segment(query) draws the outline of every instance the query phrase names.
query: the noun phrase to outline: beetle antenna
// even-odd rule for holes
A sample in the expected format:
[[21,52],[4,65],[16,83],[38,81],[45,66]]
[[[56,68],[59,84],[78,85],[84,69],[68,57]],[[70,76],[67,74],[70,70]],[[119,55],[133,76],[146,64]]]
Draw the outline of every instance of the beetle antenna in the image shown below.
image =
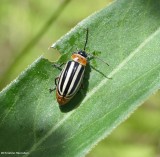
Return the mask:
[[104,63],[109,66],[109,64],[100,58],[96,56],[93,56],[98,59]]
[[90,53],[89,54],[90,56],[97,59],[101,61],[107,65],[109,66],[109,64],[102,59]]
[[85,51],[88,40],[88,35],[89,29],[87,27],[86,32],[86,38],[84,46],[84,51]]
[[[86,32],[86,38],[84,46],[84,52],[86,50],[86,46],[88,42],[88,38],[89,30],[87,27]],[[96,56],[91,54],[92,53],[88,53],[90,56],[96,58],[104,63],[109,66],[109,64],[100,58]]]

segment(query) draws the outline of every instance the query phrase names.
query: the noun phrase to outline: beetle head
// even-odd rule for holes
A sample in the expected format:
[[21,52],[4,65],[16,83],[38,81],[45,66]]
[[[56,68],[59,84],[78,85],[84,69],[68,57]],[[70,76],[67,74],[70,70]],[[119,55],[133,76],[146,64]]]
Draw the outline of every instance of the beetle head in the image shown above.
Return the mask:
[[76,53],[78,54],[86,58],[87,58],[87,53],[84,51],[81,50]]

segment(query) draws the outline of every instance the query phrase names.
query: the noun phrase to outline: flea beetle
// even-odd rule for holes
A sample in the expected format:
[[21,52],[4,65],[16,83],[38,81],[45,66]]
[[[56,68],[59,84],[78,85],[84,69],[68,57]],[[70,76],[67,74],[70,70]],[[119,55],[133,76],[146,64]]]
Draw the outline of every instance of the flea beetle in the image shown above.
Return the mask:
[[[87,64],[87,60],[89,55],[93,57],[96,57],[89,54],[88,55],[85,51],[88,40],[88,27],[86,30],[86,38],[83,50],[81,50],[77,52],[72,53],[71,58],[71,60],[66,63],[59,76],[55,79],[56,91],[56,95],[57,101],[59,104],[60,105],[64,105],[69,102],[72,98],[78,91],[80,87],[82,84],[83,79],[86,65]],[[97,58],[99,59],[102,61],[104,61],[100,59],[101,58]],[[106,62],[105,63],[108,65]]]

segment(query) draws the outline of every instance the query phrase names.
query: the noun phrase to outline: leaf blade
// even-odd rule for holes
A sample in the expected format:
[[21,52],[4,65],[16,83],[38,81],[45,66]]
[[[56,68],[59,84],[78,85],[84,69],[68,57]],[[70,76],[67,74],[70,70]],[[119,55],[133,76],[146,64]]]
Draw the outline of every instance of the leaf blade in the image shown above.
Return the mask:
[[[109,68],[102,64],[99,64],[98,71],[92,70],[89,74],[89,82],[87,90],[87,94],[78,108],[68,113],[60,113],[55,98],[48,94],[48,90],[54,79],[59,72],[51,68],[51,64],[44,59],[40,59],[18,79],[18,82],[13,83],[8,89],[1,92],[0,101],[2,103],[0,110],[1,115],[7,111],[0,130],[0,134],[4,136],[2,142],[7,141],[6,133],[12,139],[10,145],[6,142],[5,146],[0,142],[1,148],[6,149],[9,145],[12,150],[18,151],[30,150],[30,154],[25,156],[51,156],[55,153],[55,156],[83,156],[98,142],[105,137],[116,127],[130,115],[147,97],[158,89],[160,85],[159,60],[160,62],[159,48],[158,44],[160,40],[160,22],[157,20],[159,16],[159,2],[155,0],[143,5],[144,1],[132,1],[131,3],[125,0],[116,2],[107,8],[90,17],[80,24],[70,33],[65,36],[54,45],[59,50],[64,53],[71,52],[77,47],[83,47],[84,33],[83,28],[90,27],[89,43],[88,47],[89,51],[100,51],[104,60],[108,54],[109,63],[112,63]],[[98,72],[99,70],[103,73],[108,75],[113,80],[109,80]],[[15,147],[13,146],[15,139],[19,139],[19,143]],[[6,101],[6,95],[11,95],[11,99]],[[21,145],[24,137],[29,138]],[[145,22],[145,31],[141,21]],[[150,12],[154,12],[156,16],[151,15]],[[9,106],[9,109],[5,108],[6,104]],[[15,132],[15,137],[12,137],[13,132]],[[21,131],[17,135],[16,131]],[[11,105],[15,104],[15,108]],[[140,34],[139,38],[136,37]],[[108,25],[104,27],[107,23]],[[46,107],[46,102],[48,106]]]

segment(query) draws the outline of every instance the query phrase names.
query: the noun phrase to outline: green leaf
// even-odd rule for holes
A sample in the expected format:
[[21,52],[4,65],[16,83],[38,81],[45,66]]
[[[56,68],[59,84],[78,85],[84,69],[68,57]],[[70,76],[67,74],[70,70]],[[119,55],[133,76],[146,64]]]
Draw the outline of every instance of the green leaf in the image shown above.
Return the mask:
[[[54,78],[59,74],[59,70],[52,67],[52,64],[47,60],[43,58],[39,58],[29,67],[14,81],[0,93],[0,152],[30,152],[24,156],[36,157],[34,156],[45,157],[63,157],[84,156],[98,142],[104,138],[133,112],[140,105],[153,93],[159,89],[160,85],[160,30],[160,2],[157,0],[152,0],[148,1],[144,0],[119,0],[107,7],[89,17],[80,23],[72,30],[53,45],[58,50],[68,56],[77,49],[83,49],[85,38],[85,28],[89,28],[89,38],[86,52],[93,53],[94,51],[101,52],[98,57],[109,63],[109,67],[105,64],[97,60],[97,67],[87,65],[84,83],[84,89],[76,95],[70,103],[66,106],[59,108],[55,98],[55,92],[51,95],[48,89],[54,86]],[[61,62],[65,62],[67,57],[62,56]],[[111,79],[106,78],[111,77]]]

